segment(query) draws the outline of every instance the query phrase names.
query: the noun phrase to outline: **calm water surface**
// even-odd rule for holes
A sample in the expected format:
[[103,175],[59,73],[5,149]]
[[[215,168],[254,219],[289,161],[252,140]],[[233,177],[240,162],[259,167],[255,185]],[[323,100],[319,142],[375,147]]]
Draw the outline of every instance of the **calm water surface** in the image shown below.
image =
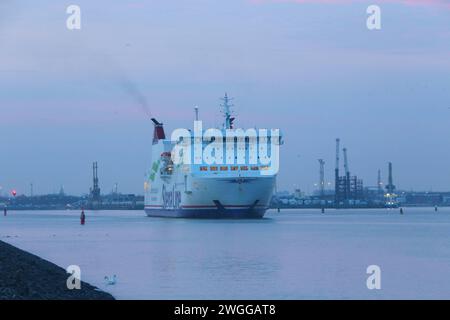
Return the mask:
[[[198,220],[147,218],[142,211],[111,211],[87,212],[87,225],[79,226],[79,211],[62,211],[9,212],[7,217],[0,217],[0,239],[36,254],[65,268],[73,264],[81,266],[83,280],[111,293],[118,298],[131,299],[332,299],[360,298],[365,299],[402,298],[450,298],[450,209],[440,208],[436,214],[433,208],[406,208],[403,216],[398,214],[398,210],[328,210],[324,215],[318,210],[285,210],[280,213],[269,211],[265,219],[237,221],[227,220]],[[379,265],[382,272],[382,290],[368,290],[366,284],[367,277],[366,270],[369,265]],[[104,283],[104,277],[117,274],[117,285],[109,286]]]

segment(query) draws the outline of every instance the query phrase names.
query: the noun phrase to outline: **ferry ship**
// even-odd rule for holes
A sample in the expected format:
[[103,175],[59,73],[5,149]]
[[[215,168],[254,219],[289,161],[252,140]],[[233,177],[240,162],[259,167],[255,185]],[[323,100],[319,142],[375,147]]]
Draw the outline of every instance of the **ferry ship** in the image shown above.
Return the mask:
[[[258,132],[268,132],[265,136],[258,134],[256,138],[248,133],[256,130],[234,129],[235,118],[231,113],[230,99],[226,93],[221,105],[224,118],[223,126],[214,130],[199,128],[198,108],[195,108],[194,133],[191,129],[181,130],[181,134],[175,137],[173,133],[169,140],[166,136],[163,124],[153,118],[154,129],[152,150],[152,164],[145,183],[145,213],[150,217],[195,218],[223,218],[242,219],[262,218],[269,206],[275,185],[279,162],[278,153],[282,140],[278,130],[264,130]],[[211,161],[206,155],[208,149],[214,148],[212,155],[222,155],[222,161]],[[267,147],[267,154],[262,154],[263,147]],[[269,152],[271,160],[268,164]]]

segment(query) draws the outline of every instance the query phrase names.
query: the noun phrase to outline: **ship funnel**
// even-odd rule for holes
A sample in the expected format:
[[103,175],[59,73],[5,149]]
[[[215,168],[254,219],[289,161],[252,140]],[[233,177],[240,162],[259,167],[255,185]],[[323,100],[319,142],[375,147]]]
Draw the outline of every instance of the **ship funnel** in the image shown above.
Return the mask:
[[157,144],[159,140],[161,140],[165,139],[165,134],[163,126],[163,123],[158,122],[155,118],[151,118],[151,119],[154,124],[154,131],[153,140],[153,144]]

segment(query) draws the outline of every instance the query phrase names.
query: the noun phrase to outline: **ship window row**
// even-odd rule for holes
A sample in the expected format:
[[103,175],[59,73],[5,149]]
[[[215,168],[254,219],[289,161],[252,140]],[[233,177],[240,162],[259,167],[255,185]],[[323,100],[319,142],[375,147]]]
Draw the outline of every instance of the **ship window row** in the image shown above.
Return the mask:
[[[259,136],[255,137],[251,137],[251,138],[247,136],[243,137],[223,137],[218,139],[217,137],[213,136],[204,136],[203,138],[185,137],[180,137],[176,142],[180,143],[181,142],[188,141],[190,140],[195,142],[196,143],[200,143],[200,142],[204,144],[211,142],[220,141],[221,139],[223,143],[230,142],[239,143],[243,142],[247,144],[251,142],[262,143],[271,143],[272,139],[272,136],[259,137]],[[278,140],[281,144],[281,137],[278,137]]]
[[267,170],[269,166],[200,166],[200,171],[204,171],[202,172],[209,171],[215,172],[220,171],[237,171],[239,170],[244,171],[248,171]]
[[[265,142],[269,142],[271,141],[271,137],[254,137],[253,136],[251,140],[250,137],[246,136],[247,137],[222,137],[222,142],[234,142],[236,143],[240,141],[245,141],[243,142],[248,143],[252,140],[254,143],[255,141],[260,142],[258,141]],[[212,137],[205,136],[203,139],[204,142],[213,142],[217,140],[215,136],[210,136]]]

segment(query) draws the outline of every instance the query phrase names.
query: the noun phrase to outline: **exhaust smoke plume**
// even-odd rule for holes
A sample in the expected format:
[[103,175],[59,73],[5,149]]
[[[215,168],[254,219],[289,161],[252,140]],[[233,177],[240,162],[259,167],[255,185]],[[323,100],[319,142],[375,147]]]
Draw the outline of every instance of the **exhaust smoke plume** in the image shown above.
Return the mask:
[[151,113],[149,105],[147,99],[143,93],[141,91],[137,85],[137,84],[132,81],[123,74],[120,80],[120,85],[124,90],[124,91],[132,97],[139,106],[144,113],[151,118]]

